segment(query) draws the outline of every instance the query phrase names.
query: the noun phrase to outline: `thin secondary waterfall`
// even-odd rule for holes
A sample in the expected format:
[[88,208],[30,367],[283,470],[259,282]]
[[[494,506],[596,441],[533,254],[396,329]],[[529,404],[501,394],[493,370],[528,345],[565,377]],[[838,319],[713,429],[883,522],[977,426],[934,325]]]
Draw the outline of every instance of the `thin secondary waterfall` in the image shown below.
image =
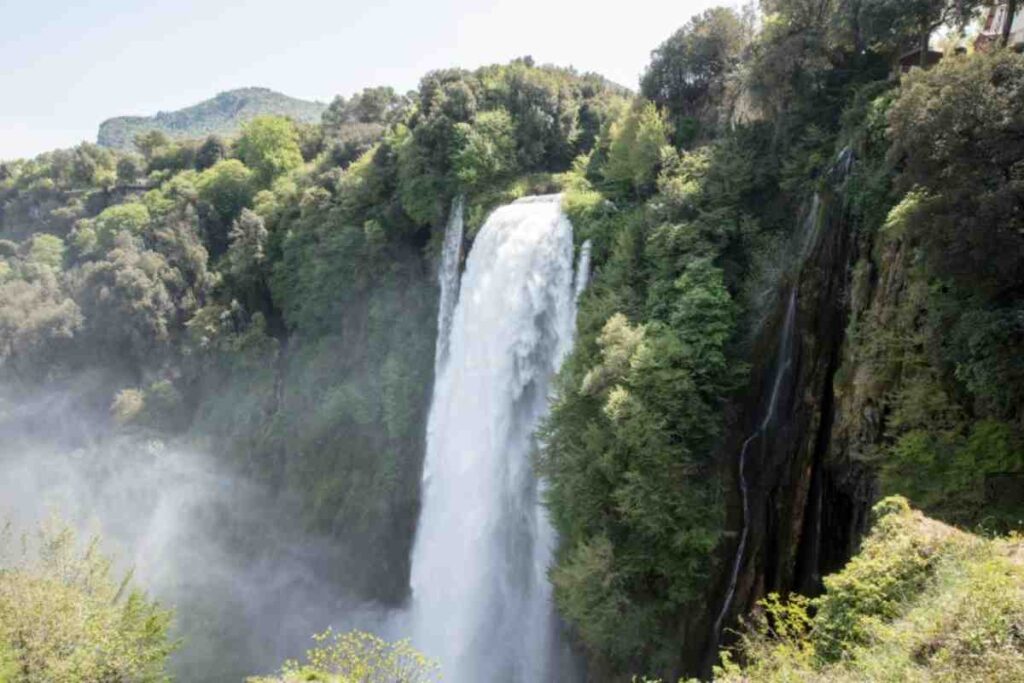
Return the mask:
[[440,293],[438,311],[438,327],[435,357],[435,376],[439,374],[448,357],[450,334],[455,307],[458,298],[460,261],[464,236],[463,196],[459,195],[453,201],[445,233],[438,275]]
[[[411,637],[415,646],[441,662],[444,679],[456,683],[483,681],[533,682],[559,679],[555,669],[559,646],[547,570],[556,538],[539,500],[539,484],[532,471],[533,433],[548,407],[550,382],[571,346],[575,314],[572,226],[562,212],[559,195],[524,198],[494,211],[480,231],[469,255],[451,325],[447,362],[439,365],[429,417],[423,489],[423,505],[412,558]],[[584,276],[582,251],[577,285]]]
[[779,345],[775,371],[770,397],[762,420],[754,432],[743,442],[738,461],[738,476],[742,508],[742,528],[723,605],[714,623],[712,642],[716,644],[725,619],[731,607],[744,557],[749,533],[750,515],[749,490],[745,472],[749,448],[756,439],[764,436],[775,420],[778,412],[779,394],[786,376],[792,366],[792,348],[795,329],[797,306],[797,289],[795,285],[791,290]]
[[574,298],[577,302],[585,290],[589,282],[592,244],[588,238],[581,246],[580,252],[577,263],[574,290]]
[[[741,445],[738,461],[738,478],[741,501],[742,523],[739,540],[730,573],[723,604],[714,622],[710,641],[712,650],[716,653],[722,627],[731,609],[747,548],[751,525],[750,493],[746,472],[750,448],[758,439],[772,438],[771,432],[777,427],[780,416],[779,401],[787,376],[793,371],[800,274],[806,261],[819,246],[829,222],[826,203],[821,194],[815,193],[796,239],[798,259],[793,267],[798,277],[790,287],[785,317],[780,332],[771,390],[761,419],[756,428]],[[833,185],[842,187],[853,170],[855,158],[851,148],[843,148],[829,172],[829,178]]]

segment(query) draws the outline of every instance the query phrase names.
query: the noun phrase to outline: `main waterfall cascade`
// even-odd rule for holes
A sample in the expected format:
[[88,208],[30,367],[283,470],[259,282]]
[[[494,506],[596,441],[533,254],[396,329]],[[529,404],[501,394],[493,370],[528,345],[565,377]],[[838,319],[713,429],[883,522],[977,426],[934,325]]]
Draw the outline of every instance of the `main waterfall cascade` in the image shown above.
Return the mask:
[[439,324],[439,347],[447,347],[447,362],[440,353],[428,425],[422,508],[412,559],[411,639],[417,648],[440,661],[445,680],[455,682],[564,680],[561,660],[568,659],[560,639],[547,575],[556,537],[540,501],[540,484],[532,471],[533,433],[547,411],[552,379],[572,345],[577,291],[586,285],[589,249],[581,250],[579,271],[574,278],[572,225],[561,210],[560,195],[523,198],[492,213],[477,236],[467,262],[449,331]]

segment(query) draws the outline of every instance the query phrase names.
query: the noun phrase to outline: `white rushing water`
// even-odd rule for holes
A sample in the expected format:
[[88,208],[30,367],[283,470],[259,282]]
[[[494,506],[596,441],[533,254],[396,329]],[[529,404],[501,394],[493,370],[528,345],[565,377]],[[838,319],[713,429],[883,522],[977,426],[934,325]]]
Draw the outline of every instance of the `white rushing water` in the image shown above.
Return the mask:
[[547,410],[551,380],[571,346],[575,314],[572,229],[557,195],[525,198],[496,210],[481,229],[470,252],[450,330],[447,362],[439,362],[429,419],[421,514],[412,559],[411,635],[414,646],[441,662],[444,680],[452,683],[559,680],[556,669],[560,648],[547,571],[556,538],[540,502],[539,484],[532,470],[535,428]]
[[574,290],[574,298],[577,302],[585,290],[589,282],[591,263],[592,242],[588,239],[581,246],[580,252],[577,263]]
[[450,332],[459,290],[460,262],[464,235],[463,196],[459,195],[453,200],[449,218],[445,233],[438,275],[440,291],[438,314],[438,328],[435,357],[435,375],[439,374],[448,357]]

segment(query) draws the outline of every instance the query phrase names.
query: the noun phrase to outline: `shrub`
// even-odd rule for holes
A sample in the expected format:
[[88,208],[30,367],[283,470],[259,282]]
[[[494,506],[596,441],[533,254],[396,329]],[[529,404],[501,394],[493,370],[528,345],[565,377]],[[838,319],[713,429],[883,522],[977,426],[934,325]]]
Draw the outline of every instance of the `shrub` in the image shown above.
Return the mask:
[[389,643],[372,634],[358,631],[337,634],[329,629],[323,633],[314,636],[317,646],[307,651],[305,662],[291,661],[286,662],[276,677],[250,677],[247,683],[298,683],[302,681],[319,681],[325,683],[422,683],[440,680],[438,665],[411,647],[408,641]]
[[26,683],[81,683],[87,681],[134,682],[145,683],[169,680],[165,670],[168,655],[177,647],[167,637],[171,614],[130,586],[131,574],[117,581],[112,574],[111,561],[100,553],[98,539],[93,539],[82,551],[71,529],[53,521],[42,526],[33,541],[26,537],[16,544],[8,528],[0,543],[0,681],[8,670],[15,673],[10,679]]
[[875,506],[876,523],[862,550],[843,571],[825,579],[826,593],[814,600],[792,595],[787,601],[774,594],[763,601],[740,641],[741,667],[729,653],[723,653],[723,665],[716,670],[715,680],[731,683],[750,681],[781,682],[949,681],[1024,681],[1024,645],[1019,631],[1024,619],[1024,541],[1018,536],[988,541],[953,529],[911,510],[905,499],[893,497]]

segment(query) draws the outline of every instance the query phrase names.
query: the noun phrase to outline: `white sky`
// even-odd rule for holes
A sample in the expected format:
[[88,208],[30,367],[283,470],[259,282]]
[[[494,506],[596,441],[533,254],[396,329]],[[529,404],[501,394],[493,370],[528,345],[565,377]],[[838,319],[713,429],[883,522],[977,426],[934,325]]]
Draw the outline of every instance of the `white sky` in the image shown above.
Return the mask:
[[21,157],[94,139],[100,121],[113,116],[175,110],[236,87],[265,86],[296,97],[328,101],[336,94],[349,94],[370,85],[391,85],[402,91],[414,88],[422,75],[431,69],[455,66],[471,68],[531,54],[538,63],[552,63],[600,73],[626,86],[634,87],[651,51],[694,14],[713,5],[735,5],[734,0],[430,0],[237,1],[225,0],[103,0],[0,0],[0,160]]

